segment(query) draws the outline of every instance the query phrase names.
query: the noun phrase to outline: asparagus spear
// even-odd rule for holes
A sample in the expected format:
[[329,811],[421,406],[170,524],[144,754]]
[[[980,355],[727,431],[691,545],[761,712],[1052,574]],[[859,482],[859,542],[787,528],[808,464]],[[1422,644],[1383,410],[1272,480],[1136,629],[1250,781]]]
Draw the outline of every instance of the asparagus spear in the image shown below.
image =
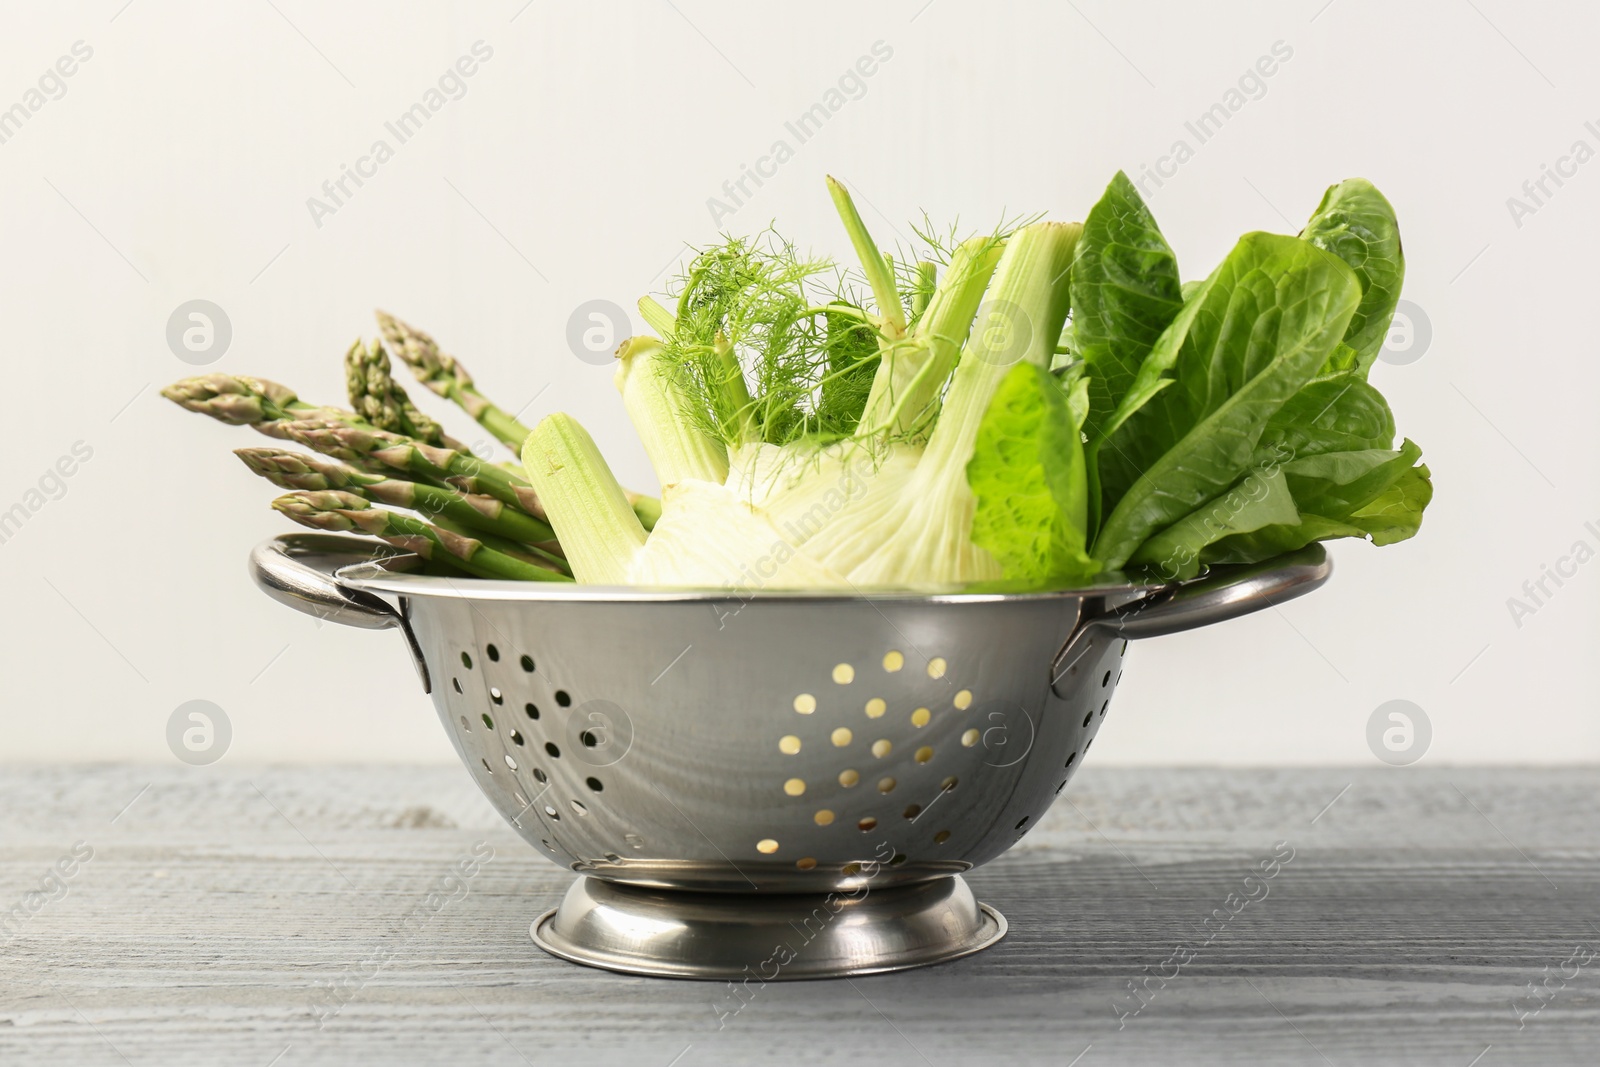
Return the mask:
[[424,479],[445,482],[467,492],[485,494],[542,520],[546,518],[535,494],[526,481],[499,466],[480,459],[467,452],[422,444],[408,437],[332,419],[304,419],[287,423],[281,428],[286,437],[322,453],[359,467],[374,462]]
[[491,401],[478,391],[469,373],[455,358],[442,352],[437,343],[427,334],[378,309],[375,313],[385,342],[392,354],[406,362],[419,382],[462,408],[494,436],[520,455],[521,447],[531,430]]
[[407,435],[433,446],[462,448],[461,443],[447,436],[438,422],[414,406],[406,392],[393,378],[389,357],[378,342],[365,343],[358,339],[347,351],[344,361],[348,394],[353,410],[377,428]]
[[341,418],[363,426],[371,426],[354,413],[305,403],[289,387],[264,379],[215,373],[181,380],[163,388],[162,395],[188,410],[209,416],[231,425],[250,425],[269,436],[282,437],[282,424],[304,418],[334,419]]
[[[380,444],[366,436],[381,431],[359,415],[347,410],[304,403],[291,389],[269,380],[222,374],[211,374],[177,381],[162,390],[162,394],[184,408],[233,425],[249,425],[269,437],[296,441],[364,472],[454,485],[468,492],[488,495],[543,522],[547,520],[535,494],[516,470],[483,461],[460,449],[439,449],[392,433]],[[629,499],[648,530],[660,515],[659,499],[630,493]],[[402,446],[456,453],[450,464],[429,465],[425,455],[414,456]]]
[[541,581],[571,581],[569,577],[525,561],[491,547],[476,538],[465,536],[399,513],[373,507],[368,500],[344,490],[296,491],[274,499],[272,506],[296,522],[315,529],[369,534],[427,559],[444,561],[478,577]]
[[[272,382],[240,376],[215,374],[182,380],[164,389],[162,394],[185,408],[233,425],[250,425],[267,436],[297,441],[363,471],[419,478],[442,483],[452,481],[467,492],[484,492],[543,521],[543,512],[525,480],[509,469],[483,461],[462,450],[431,446],[406,436],[380,430],[359,415],[342,409],[305,404],[288,388]],[[431,456],[440,460],[437,464],[428,461]]]
[[509,539],[473,528],[444,516],[429,516],[435,525],[450,532],[480,541],[486,547],[541,568],[554,571],[565,577],[570,575],[570,566],[564,557],[556,555],[542,547]]
[[449,519],[468,529],[534,545],[548,554],[556,537],[548,524],[510,507],[493,497],[462,493],[457,490],[364,472],[341,463],[278,447],[239,448],[234,452],[250,469],[283,489],[316,491],[337,489],[352,492],[372,501],[419,512],[431,520]]
[[[442,352],[431,336],[378,309],[375,313],[387,347],[409,365],[417,379],[439,395],[455,402],[496,437],[519,455],[530,429],[479,393],[470,375],[455,358]],[[661,510],[659,499],[641,494],[629,493],[629,500],[647,530],[653,528]]]

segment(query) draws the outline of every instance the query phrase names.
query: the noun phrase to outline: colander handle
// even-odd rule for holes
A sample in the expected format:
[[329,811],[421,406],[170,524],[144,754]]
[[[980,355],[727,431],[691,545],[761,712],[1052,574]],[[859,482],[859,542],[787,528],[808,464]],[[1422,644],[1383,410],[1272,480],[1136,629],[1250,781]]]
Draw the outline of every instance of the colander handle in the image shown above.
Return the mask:
[[1322,545],[1316,544],[1255,564],[1215,568],[1205,577],[1164,589],[1093,620],[1091,625],[1111,629],[1117,636],[1134,639],[1168,635],[1236,618],[1285,602],[1315,590],[1328,580],[1333,566]]
[[249,555],[249,571],[254,581],[270,598],[317,618],[366,629],[399,628],[405,636],[425,691],[431,691],[429,672],[411,628],[403,613],[375,594],[346,587],[335,574],[339,569],[353,564],[371,562],[405,554],[390,546],[346,536],[307,533],[281,535],[258,544]]

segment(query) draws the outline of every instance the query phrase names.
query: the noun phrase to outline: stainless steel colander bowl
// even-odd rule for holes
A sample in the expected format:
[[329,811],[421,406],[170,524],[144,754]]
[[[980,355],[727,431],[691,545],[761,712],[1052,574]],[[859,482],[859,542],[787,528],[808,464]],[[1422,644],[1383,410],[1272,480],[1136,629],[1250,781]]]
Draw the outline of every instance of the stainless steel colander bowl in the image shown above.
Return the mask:
[[356,626],[400,628],[451,741],[488,799],[531,845],[581,875],[561,906],[533,923],[534,941],[557,956],[622,971],[672,976],[794,978],[867,973],[931,963],[979,950],[1005,934],[1004,918],[975,901],[959,873],[999,856],[1034,825],[1086,755],[1108,710],[1130,639],[1172,633],[1248,613],[1309,591],[1325,581],[1331,568],[1320,547],[1176,586],[1119,585],[1050,593],[869,594],[680,592],[455,579],[405,573],[417,560],[354,538],[300,533],[264,542],[251,555],[252,574],[269,595],[311,614]]

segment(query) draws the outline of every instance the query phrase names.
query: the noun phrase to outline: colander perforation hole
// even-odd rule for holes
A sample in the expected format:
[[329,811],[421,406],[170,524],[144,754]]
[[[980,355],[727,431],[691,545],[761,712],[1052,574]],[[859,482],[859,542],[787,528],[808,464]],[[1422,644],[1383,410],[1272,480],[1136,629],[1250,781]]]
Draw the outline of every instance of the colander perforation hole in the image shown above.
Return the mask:
[[868,816],[859,820],[857,824],[858,829],[863,833],[872,831],[877,825],[877,818]]
[[559,759],[561,754],[558,746],[553,742],[547,742],[544,747],[547,753],[553,758]]
[[1064,768],[1070,768],[1074,763],[1077,753],[1075,749],[1074,751],[1070,753],[1065,762]]
[[914,820],[920,813],[922,809],[921,805],[913,803],[907,806],[902,813],[903,817],[908,820]]
[[494,724],[492,719],[489,714],[483,713],[481,716],[483,722],[488,729],[493,730],[494,728]]
[[592,792],[599,793],[604,790],[604,784],[596,777],[591,776],[587,778],[585,783]]
[[603,853],[605,859],[609,862],[614,863],[621,863],[622,858],[619,854],[612,852]]
[[1093,712],[1092,710],[1086,714],[1082,721],[1082,727],[1087,728],[1090,724],[1093,717]]
[[529,673],[533,673],[535,669],[535,664],[533,659],[528,655],[524,654],[520,656],[520,665],[525,672]]
[[889,862],[889,866],[893,867],[903,865],[907,860],[907,856],[902,853],[898,853],[893,856]]
[[839,784],[843,787],[848,788],[852,787],[859,783],[860,779],[860,774],[856,770],[847,768],[839,773],[838,780]]
[[959,777],[951,775],[942,780],[941,785],[941,791],[945,792],[949,792],[955,789],[959,784]]
[[588,810],[586,806],[576,799],[570,799],[569,805],[575,814],[580,816],[584,816],[588,814]]
[[556,851],[554,847],[548,839],[543,839],[541,842],[545,848],[553,853]]
[[532,776],[541,784],[545,784],[549,781],[546,773],[536,766],[531,769]]
[[456,693],[462,694],[463,690],[458,678],[452,677],[451,682]]
[[585,730],[580,733],[579,738],[581,744],[587,748],[593,748],[599,745],[599,737],[593,730]]
[[796,868],[803,871],[813,870],[817,865],[816,859],[812,857],[805,857],[796,861]]
[[826,826],[830,825],[834,822],[835,816],[831,810],[826,809],[822,809],[815,812],[813,818],[816,825],[821,826]]
[[460,721],[461,725],[464,730],[471,730],[470,720],[464,715],[460,715]]
[[880,779],[877,784],[878,791],[883,794],[887,794],[891,792],[896,788],[897,782],[895,778],[887,776]]
[[488,763],[487,759],[483,758],[481,761],[483,767],[488,774],[493,775],[493,770]]
[[1025,828],[1030,820],[1031,816],[1025,816],[1016,823],[1014,829],[1019,831]]
[[514,771],[518,769],[517,765],[513,757],[508,753],[503,756],[504,761],[510,770]]
[[981,735],[979,731],[975,728],[970,728],[961,735],[960,740],[961,746],[970,748],[974,746],[979,742]]
[[549,817],[556,820],[560,820],[560,813],[551,805],[546,804],[543,808],[545,814]]
[[528,719],[537,721],[540,717],[540,712],[538,708],[535,704],[529,702],[524,704],[524,711]]
[[558,705],[564,708],[570,706],[572,700],[569,694],[564,690],[557,690],[555,694],[555,698]]
[[505,697],[502,691],[497,687],[491,687],[489,692],[492,702],[497,705],[503,705]]
[[886,673],[896,673],[903,668],[905,660],[903,653],[897,650],[891,650],[884,655],[881,665]]
[[489,659],[494,662],[498,662],[501,657],[497,648],[493,643],[486,645],[485,651]]
[[1085,755],[1086,755],[1092,743],[1093,738],[1091,738],[1085,742],[1084,751]]
[[772,854],[779,850],[779,844],[776,840],[768,838],[758,841],[756,845],[757,851],[763,854]]
[[512,730],[510,737],[514,744],[521,746],[525,746],[525,741],[522,735],[517,730]]
[[1111,673],[1108,669],[1104,675],[1101,683],[1103,688],[1109,685],[1111,677]]
[[469,653],[465,651],[461,651],[460,658],[462,663],[465,668],[470,670],[473,666],[473,662]]
[[1098,712],[1099,716],[1103,718],[1109,705],[1109,697],[1102,705]]
[[1064,780],[1060,783],[1059,783],[1055,791],[1055,794],[1058,795],[1062,792],[1068,781]]
[[942,844],[949,840],[951,833],[949,830],[941,830],[934,835],[933,840],[935,844]]

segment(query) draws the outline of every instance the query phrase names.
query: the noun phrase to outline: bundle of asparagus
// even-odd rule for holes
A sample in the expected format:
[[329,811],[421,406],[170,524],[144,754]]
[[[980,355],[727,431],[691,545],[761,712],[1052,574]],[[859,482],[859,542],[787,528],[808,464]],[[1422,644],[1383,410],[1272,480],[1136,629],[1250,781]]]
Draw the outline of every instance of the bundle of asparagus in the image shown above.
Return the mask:
[[[163,395],[185,408],[232,425],[249,425],[266,436],[305,446],[321,457],[280,445],[239,449],[235,452],[250,470],[289,492],[271,502],[275,510],[310,528],[368,534],[413,552],[444,570],[481,577],[571,582],[571,570],[533,490],[515,463],[501,464],[482,459],[447,434],[435,419],[418,409],[392,375],[391,354],[401,359],[430,390],[458,405],[515,454],[530,430],[479,392],[470,375],[428,335],[379,310],[382,342],[356,341],[344,355],[350,408],[304,403],[293,390],[272,381],[214,373],[182,380],[163,389]],[[656,500],[635,496],[635,508],[647,526],[660,511]]]

